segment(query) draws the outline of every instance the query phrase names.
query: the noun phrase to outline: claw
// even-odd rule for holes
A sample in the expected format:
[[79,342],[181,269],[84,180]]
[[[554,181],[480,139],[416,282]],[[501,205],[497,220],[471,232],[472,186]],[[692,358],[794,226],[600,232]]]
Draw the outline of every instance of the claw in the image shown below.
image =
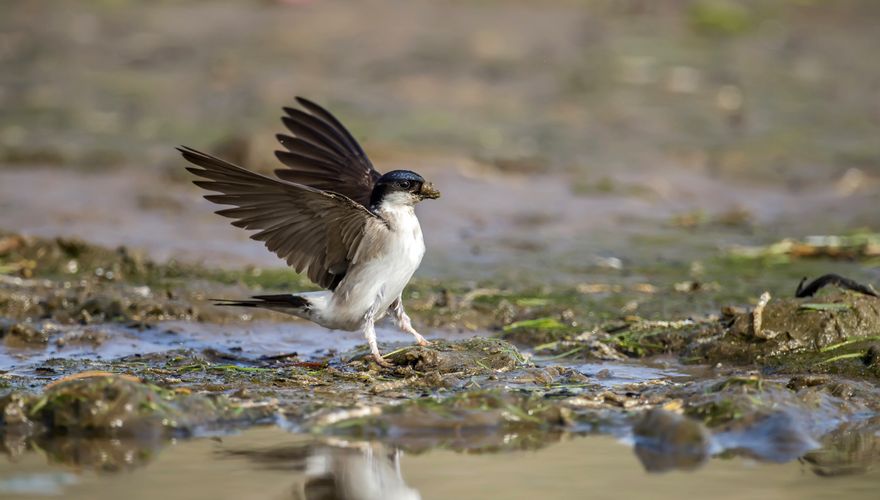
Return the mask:
[[387,368],[394,368],[394,364],[386,360],[382,355],[378,353],[374,353],[373,358],[376,363],[382,367]]
[[429,341],[423,337],[421,337],[417,339],[416,343],[420,346],[429,346],[433,343]]

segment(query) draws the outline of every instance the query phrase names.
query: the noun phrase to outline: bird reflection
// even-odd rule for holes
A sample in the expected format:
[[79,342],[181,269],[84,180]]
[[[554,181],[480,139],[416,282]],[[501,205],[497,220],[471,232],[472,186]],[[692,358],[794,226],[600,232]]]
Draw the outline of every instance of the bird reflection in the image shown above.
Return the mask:
[[294,498],[305,500],[324,500],[335,499],[358,500],[386,499],[393,500],[413,500],[422,498],[419,492],[405,484],[400,467],[401,452],[396,449],[389,451],[381,447],[366,446],[357,448],[339,448],[323,447],[314,449],[306,460],[305,477],[301,485],[295,487]]
[[317,442],[297,442],[260,449],[223,449],[218,452],[227,457],[245,458],[259,467],[294,474],[297,479],[292,488],[292,498],[299,500],[372,500],[376,499],[399,500],[413,500],[422,498],[419,492],[407,485],[402,477],[400,464],[403,451],[396,447],[377,443],[340,441],[334,439]]

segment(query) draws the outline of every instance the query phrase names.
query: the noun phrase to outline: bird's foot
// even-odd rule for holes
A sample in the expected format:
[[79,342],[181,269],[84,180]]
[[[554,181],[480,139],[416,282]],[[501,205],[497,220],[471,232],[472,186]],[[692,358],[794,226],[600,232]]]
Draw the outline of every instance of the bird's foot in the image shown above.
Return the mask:
[[394,368],[394,364],[386,360],[381,354],[377,353],[373,353],[373,358],[375,362],[379,365],[384,368]]
[[432,343],[426,339],[413,328],[410,324],[405,324],[403,329],[406,333],[410,333],[415,339],[416,344],[420,346],[428,346]]

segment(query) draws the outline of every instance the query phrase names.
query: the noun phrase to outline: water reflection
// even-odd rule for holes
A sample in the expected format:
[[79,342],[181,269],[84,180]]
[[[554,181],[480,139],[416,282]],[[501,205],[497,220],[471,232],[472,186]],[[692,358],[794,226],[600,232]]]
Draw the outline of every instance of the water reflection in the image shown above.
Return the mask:
[[823,438],[823,447],[810,452],[804,455],[801,460],[805,463],[810,465],[810,469],[816,474],[822,476],[843,476],[868,473],[880,460],[880,418],[875,417],[859,423],[849,423],[843,425]]
[[364,449],[316,448],[308,458],[306,473],[306,479],[302,481],[301,488],[296,488],[294,498],[311,500],[336,499],[367,500],[378,499],[401,500],[413,500],[422,498],[419,492],[406,485],[401,473],[400,464],[401,452],[397,450],[388,450],[381,446],[376,449],[372,446],[368,446]]
[[764,415],[756,415],[747,422],[737,422],[718,432],[714,436],[721,449],[727,453],[752,458],[761,462],[782,463],[794,460],[808,452],[821,446],[809,433],[803,420],[803,416],[786,411],[777,411]]
[[233,448],[220,450],[219,456],[226,458],[245,458],[261,468],[299,473],[300,478],[292,488],[292,498],[306,500],[340,499],[345,500],[370,500],[374,499],[407,500],[422,498],[417,491],[406,484],[402,475],[400,462],[404,452],[397,448],[380,443],[331,444],[319,441],[284,445],[261,449]]
[[109,473],[135,470],[149,464],[170,441],[164,439],[150,438],[138,439],[134,438],[114,439],[102,437],[68,436],[43,436],[32,438],[16,435],[4,434],[0,443],[0,450],[11,461],[15,462],[31,452],[43,455],[48,465],[58,465],[80,470],[90,470]]
[[645,413],[637,422],[633,429],[634,437],[634,452],[647,472],[662,472],[670,470],[693,470],[699,468],[710,457],[711,439],[709,431],[699,422],[674,413],[661,410],[652,410]]
[[787,411],[778,411],[752,416],[711,431],[700,421],[658,409],[652,409],[638,418],[633,428],[634,451],[647,472],[662,472],[672,470],[693,470],[699,468],[712,456],[723,458],[742,457],[769,463],[784,463],[815,454],[826,457],[829,462],[859,460],[859,453],[833,453],[829,455],[827,451],[836,448],[840,440],[832,437],[827,440],[828,448],[818,449],[822,446],[811,436],[800,416]]
[[[260,478],[271,477],[279,484],[278,494],[260,496],[268,498],[313,499],[413,499],[434,495],[435,484],[424,486],[425,466],[451,454],[461,458],[440,460],[447,469],[480,457],[495,464],[512,463],[533,456],[547,462],[547,474],[561,474],[553,461],[584,468],[595,461],[595,443],[609,441],[605,438],[579,436],[568,433],[542,434],[543,438],[507,435],[455,435],[454,430],[443,436],[419,436],[412,440],[401,438],[371,442],[291,434],[276,427],[261,427],[236,435],[179,441],[160,439],[112,439],[81,436],[29,437],[5,434],[0,441],[6,460],[0,462],[0,494],[65,494],[91,480],[94,491],[102,492],[88,498],[116,498],[102,490],[109,475],[126,472],[149,477],[171,468],[190,468],[182,475],[186,481],[212,482],[211,475],[225,476],[229,470],[239,471],[235,481],[251,481],[259,491]],[[880,418],[841,427],[823,438],[819,449],[804,450],[810,443],[783,414],[772,415],[739,432],[748,439],[734,439],[737,433],[708,431],[701,423],[664,411],[647,412],[633,425],[633,452],[628,452],[620,441],[612,448],[637,459],[648,473],[681,470],[693,471],[695,484],[722,464],[732,464],[738,456],[761,462],[789,462],[796,459],[816,477],[863,475],[873,470],[880,459]],[[513,479],[498,473],[486,475],[485,482],[501,485]],[[438,465],[437,474],[475,474],[473,470],[444,473]],[[633,469],[617,463],[630,476]],[[638,476],[642,482],[657,474]],[[582,451],[572,454],[572,446]],[[505,441],[519,445],[504,446]]]

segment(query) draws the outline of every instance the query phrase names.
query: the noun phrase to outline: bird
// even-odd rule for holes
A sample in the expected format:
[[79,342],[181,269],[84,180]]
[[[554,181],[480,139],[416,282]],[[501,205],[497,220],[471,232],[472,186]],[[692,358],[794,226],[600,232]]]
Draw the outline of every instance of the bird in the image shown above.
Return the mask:
[[275,177],[260,174],[187,146],[176,148],[191,165],[185,168],[197,177],[193,184],[213,193],[203,197],[213,203],[232,206],[214,212],[233,220],[231,225],[256,232],[249,237],[262,243],[297,272],[305,275],[323,290],[254,296],[244,300],[218,299],[216,305],[269,309],[305,319],[332,330],[362,331],[376,364],[388,368],[394,366],[383,357],[378,349],[375,323],[389,314],[401,330],[412,335],[419,346],[430,344],[414,327],[404,308],[402,292],[422,261],[426,249],[420,224],[413,208],[422,200],[439,198],[440,192],[419,174],[409,170],[394,170],[381,174],[352,135],[338,119],[323,107],[303,97],[296,97],[297,106],[283,108],[282,122],[290,134],[275,135],[281,147],[274,154],[284,167],[274,170]]

